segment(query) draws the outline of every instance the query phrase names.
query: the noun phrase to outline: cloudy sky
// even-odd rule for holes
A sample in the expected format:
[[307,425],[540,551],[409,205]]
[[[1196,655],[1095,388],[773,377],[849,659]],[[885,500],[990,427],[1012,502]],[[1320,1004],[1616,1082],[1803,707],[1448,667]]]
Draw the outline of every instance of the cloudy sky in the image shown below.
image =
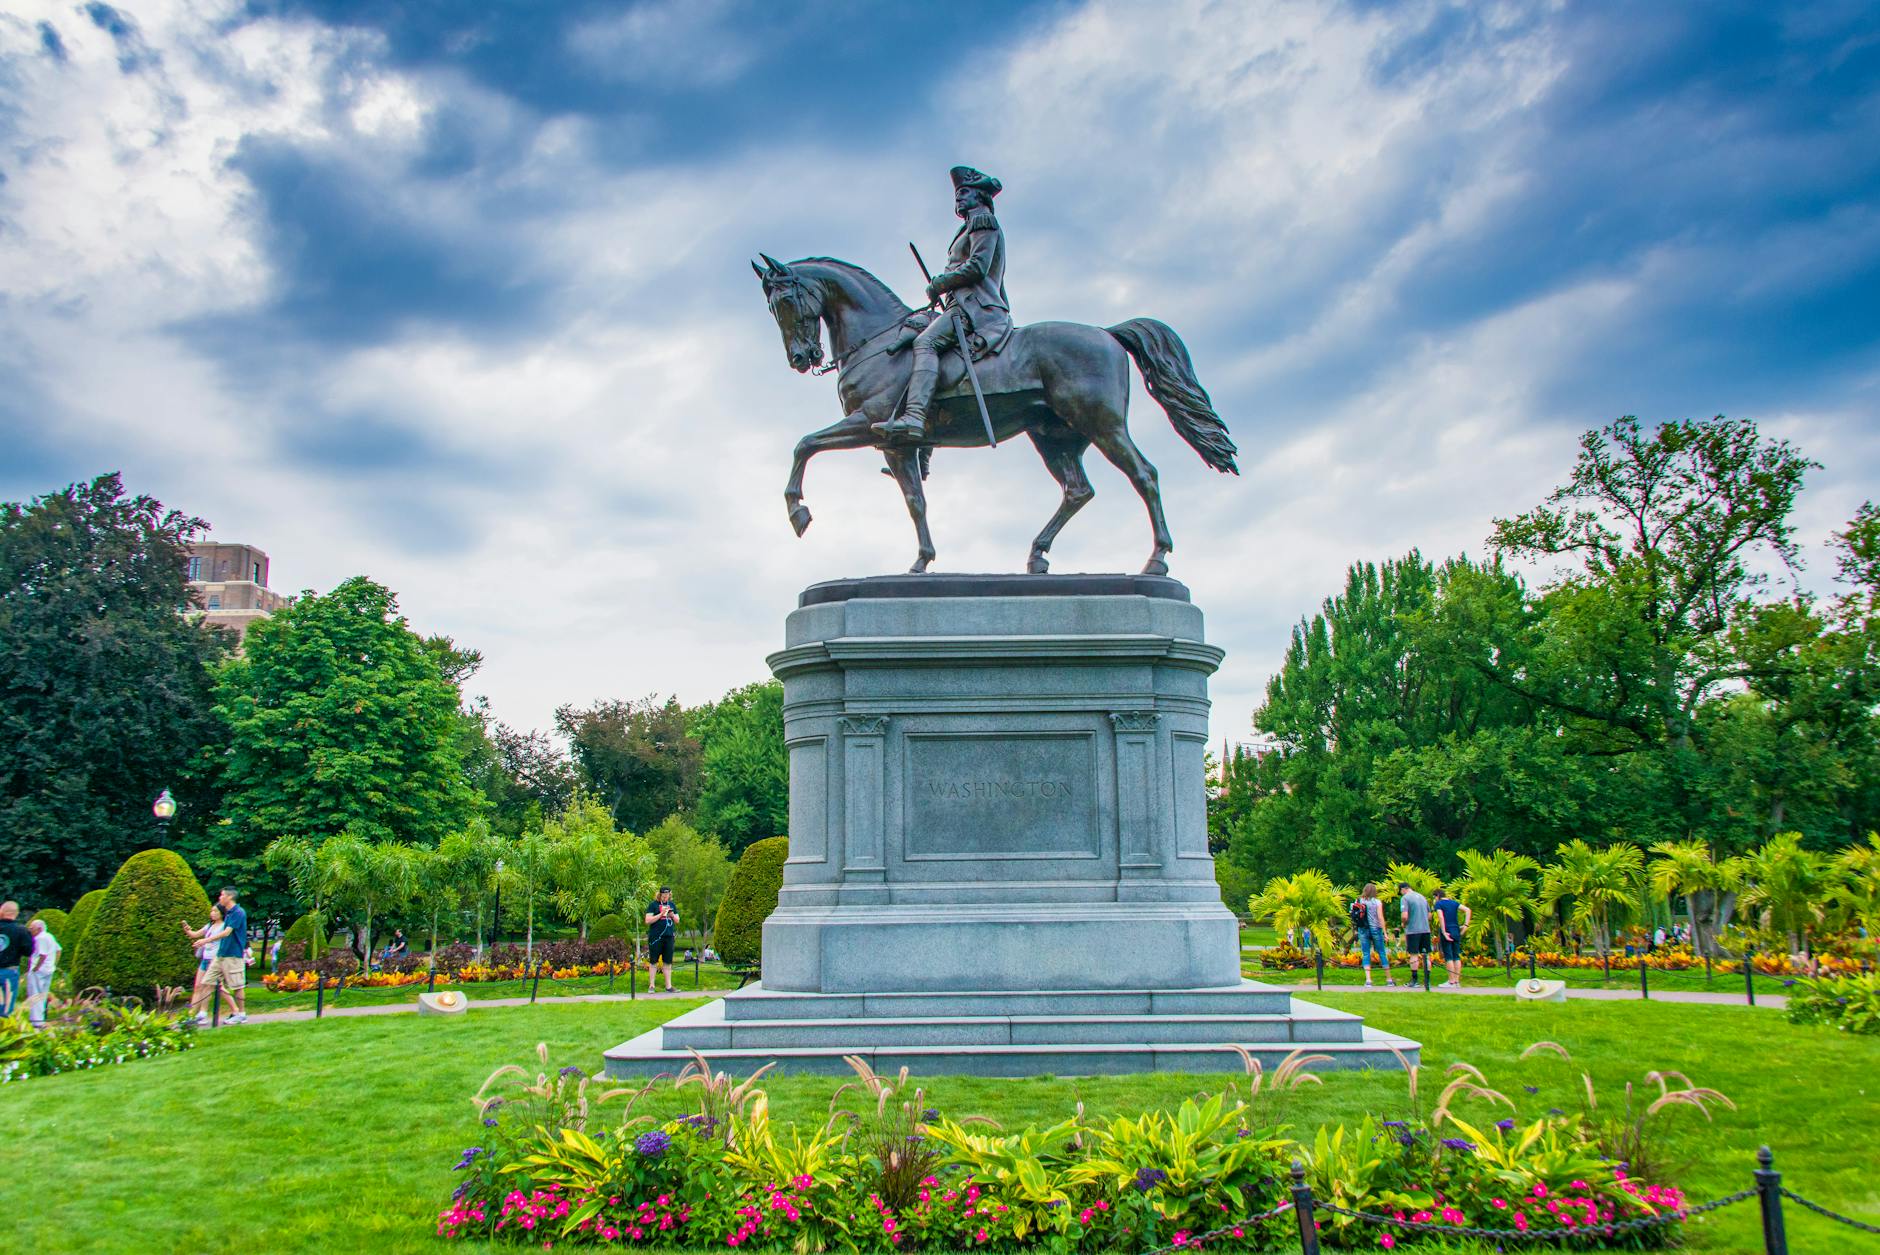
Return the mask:
[[[1137,386],[1132,424],[1170,499],[1175,575],[1190,583],[1229,659],[1216,682],[1215,736],[1241,738],[1293,620],[1313,609],[1353,559],[1480,550],[1493,517],[1530,507],[1566,472],[1578,433],[1617,417],[1751,416],[1822,461],[1799,515],[1814,545],[1880,487],[1880,15],[1874,3],[711,3],[262,2],[9,0],[0,13],[0,498],[16,501],[107,470],[271,554],[276,587],[325,589],[360,572],[396,588],[414,625],[482,648],[488,664],[474,684],[512,724],[546,726],[557,703],[660,692],[694,702],[761,676],[798,589],[816,579],[905,569],[914,547],[900,499],[871,453],[830,454],[810,467],[811,532],[794,539],[779,495],[796,438],[837,418],[833,381],[790,373],[747,259],[844,255],[915,294],[908,238],[934,257],[952,233],[947,167],[964,161],[1000,175],[1016,317],[1109,323],[1150,314],[1179,330],[1243,451],[1239,480],[1207,471]],[[1017,570],[1058,492],[1027,443],[937,456],[929,503],[943,570]],[[1140,505],[1119,474],[1091,456],[1096,498],[1057,543],[1056,571],[1136,569],[1149,545]]]

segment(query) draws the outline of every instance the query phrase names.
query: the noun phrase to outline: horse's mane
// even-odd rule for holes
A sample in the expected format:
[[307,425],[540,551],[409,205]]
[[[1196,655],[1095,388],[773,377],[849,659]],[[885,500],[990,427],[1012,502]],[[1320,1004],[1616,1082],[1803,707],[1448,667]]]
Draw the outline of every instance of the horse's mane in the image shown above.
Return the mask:
[[911,309],[891,287],[863,267],[837,258],[822,256],[809,256],[787,264],[792,268],[802,265],[818,265],[840,271],[853,277],[864,285],[872,287],[877,293],[902,306],[904,310]]

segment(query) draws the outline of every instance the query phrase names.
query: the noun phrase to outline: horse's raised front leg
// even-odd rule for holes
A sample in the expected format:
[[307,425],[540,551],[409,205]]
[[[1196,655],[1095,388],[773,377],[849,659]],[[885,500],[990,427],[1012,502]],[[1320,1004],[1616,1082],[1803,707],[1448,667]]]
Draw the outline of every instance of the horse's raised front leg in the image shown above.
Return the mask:
[[1047,468],[1060,485],[1063,493],[1060,506],[1032,543],[1027,569],[1030,574],[1045,574],[1049,569],[1048,552],[1057,535],[1072,516],[1095,495],[1082,468],[1081,457],[1090,444],[1082,436],[1060,430],[1058,435],[1044,435],[1034,428],[1029,434]]
[[891,448],[884,450],[890,472],[901,489],[917,534],[918,552],[910,573],[925,573],[936,554],[927,523],[924,491],[921,481],[918,449]]
[[803,535],[812,520],[810,512],[802,502],[804,476],[808,460],[817,453],[834,450],[867,447],[878,442],[869,429],[869,420],[865,414],[857,412],[832,425],[803,437],[796,445],[791,473],[784,494],[791,524],[799,537]]

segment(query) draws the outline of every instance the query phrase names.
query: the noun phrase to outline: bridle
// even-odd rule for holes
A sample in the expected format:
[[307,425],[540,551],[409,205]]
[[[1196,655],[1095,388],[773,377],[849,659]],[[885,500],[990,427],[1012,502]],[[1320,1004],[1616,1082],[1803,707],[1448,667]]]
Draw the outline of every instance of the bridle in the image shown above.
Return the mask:
[[[823,376],[853,366],[889,351],[893,344],[884,345],[858,357],[862,350],[891,333],[900,330],[903,325],[903,319],[896,319],[850,348],[843,354],[831,357],[827,362],[810,368],[809,373],[816,376]],[[777,282],[781,298],[792,303],[800,317],[810,318],[820,325],[824,315],[820,294],[812,292],[807,284],[798,276],[792,274]]]

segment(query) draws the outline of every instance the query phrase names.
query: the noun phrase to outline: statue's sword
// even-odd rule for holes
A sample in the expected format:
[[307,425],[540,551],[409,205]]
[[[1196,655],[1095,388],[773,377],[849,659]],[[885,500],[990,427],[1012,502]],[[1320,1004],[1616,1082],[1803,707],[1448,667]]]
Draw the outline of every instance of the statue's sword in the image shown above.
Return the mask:
[[[967,338],[967,329],[957,303],[949,292],[942,297],[942,303],[954,321],[955,334],[965,366],[966,372],[990,446],[996,448],[997,441],[973,360],[971,345]],[[926,282],[932,284],[932,276],[916,246],[910,241],[909,246]]]

